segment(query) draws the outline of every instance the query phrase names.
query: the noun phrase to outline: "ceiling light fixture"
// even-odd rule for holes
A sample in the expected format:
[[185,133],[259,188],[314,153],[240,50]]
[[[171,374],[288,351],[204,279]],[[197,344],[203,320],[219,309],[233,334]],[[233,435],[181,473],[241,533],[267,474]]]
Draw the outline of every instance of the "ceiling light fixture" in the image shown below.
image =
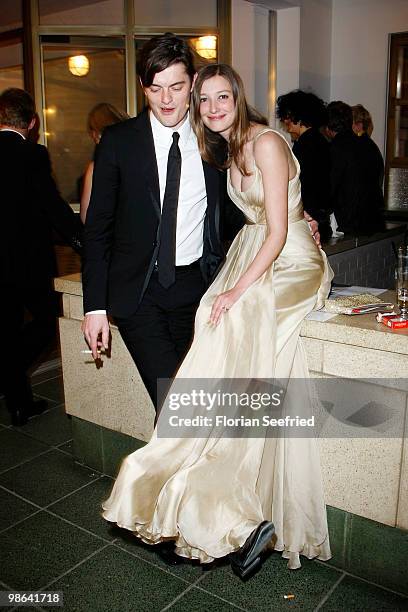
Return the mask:
[[83,77],[87,75],[89,71],[89,62],[88,58],[84,55],[78,55],[69,57],[68,61],[69,71],[75,76]]
[[195,42],[195,49],[199,55],[206,59],[215,59],[217,55],[217,37],[213,35],[209,36],[202,36],[198,38]]

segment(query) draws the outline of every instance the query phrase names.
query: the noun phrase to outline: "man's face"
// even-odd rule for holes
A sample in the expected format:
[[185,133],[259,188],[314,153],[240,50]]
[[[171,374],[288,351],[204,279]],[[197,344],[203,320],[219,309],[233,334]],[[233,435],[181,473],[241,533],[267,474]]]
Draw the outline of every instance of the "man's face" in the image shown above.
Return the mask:
[[326,126],[324,129],[324,134],[330,141],[333,140],[337,133]]
[[190,95],[193,83],[190,77],[187,73],[183,63],[177,63],[170,66],[162,71],[155,74],[152,84],[148,87],[144,87],[144,91],[148,101],[150,109],[159,122],[166,127],[177,128],[182,124],[187,114],[190,100]]
[[294,123],[290,118],[286,118],[282,122],[287,132],[290,134],[292,141],[297,141],[300,136],[300,122]]

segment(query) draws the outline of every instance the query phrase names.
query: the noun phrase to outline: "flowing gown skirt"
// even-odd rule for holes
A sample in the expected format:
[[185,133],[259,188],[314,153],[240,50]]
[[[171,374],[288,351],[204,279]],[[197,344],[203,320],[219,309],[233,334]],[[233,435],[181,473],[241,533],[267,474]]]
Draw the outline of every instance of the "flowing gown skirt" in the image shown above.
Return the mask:
[[[132,531],[145,542],[154,544],[166,539],[174,539],[177,554],[206,563],[226,555],[242,546],[249,535],[263,519],[274,521],[276,533],[275,549],[282,552],[292,570],[300,566],[299,553],[324,560],[331,558],[317,444],[314,438],[158,438],[156,429],[149,444],[125,458],[109,499],[104,504],[104,518]],[[307,378],[309,374],[299,334],[302,321],[327,295],[331,272],[324,254],[315,245],[306,222],[302,219],[289,224],[287,243],[273,266],[241,296],[228,313],[223,314],[219,325],[215,328],[208,323],[212,305],[217,294],[232,288],[257,254],[265,239],[266,224],[245,225],[232,244],[225,264],[215,281],[203,297],[197,312],[193,344],[178,372],[177,378]]]

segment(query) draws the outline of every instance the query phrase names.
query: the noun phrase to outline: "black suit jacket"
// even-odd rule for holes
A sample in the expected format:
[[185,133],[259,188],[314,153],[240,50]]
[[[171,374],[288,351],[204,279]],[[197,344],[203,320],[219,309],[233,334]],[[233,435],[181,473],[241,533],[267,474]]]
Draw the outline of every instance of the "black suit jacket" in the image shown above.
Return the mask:
[[326,220],[332,211],[331,207],[330,192],[330,158],[329,143],[320,132],[318,129],[310,128],[303,133],[293,145],[293,152],[299,162],[301,171],[300,176],[302,201],[304,208],[313,218],[319,222]]
[[372,147],[351,131],[337,134],[331,144],[331,187],[334,210],[339,227],[342,231],[356,235],[367,235],[383,229],[381,210],[383,206],[383,197],[380,182],[382,178],[378,156],[372,154]]
[[[85,226],[83,269],[82,275],[84,296],[84,312],[105,308],[113,316],[127,317],[135,312],[145,292],[157,258],[160,242],[161,207],[157,164],[153,138],[148,112],[144,110],[137,118],[105,128],[99,148],[94,170],[92,193]],[[221,184],[219,171],[203,162],[207,194],[207,209],[204,226],[204,242],[202,262],[202,271],[206,280],[210,281],[223,259],[223,251],[220,240],[220,212]]]
[[66,202],[62,199],[52,178],[50,162],[47,150],[44,146],[28,142],[15,132],[9,131],[0,131],[0,185],[2,216],[2,238],[0,242],[0,264],[1,282],[26,289],[32,287],[49,287],[56,270],[52,233],[53,227],[71,246],[80,246],[80,222]]

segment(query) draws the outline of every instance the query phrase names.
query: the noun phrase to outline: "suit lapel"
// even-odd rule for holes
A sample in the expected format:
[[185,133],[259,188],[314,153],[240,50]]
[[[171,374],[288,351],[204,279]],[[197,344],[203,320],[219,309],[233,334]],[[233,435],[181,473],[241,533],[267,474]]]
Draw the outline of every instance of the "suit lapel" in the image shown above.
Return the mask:
[[203,165],[207,196],[207,221],[206,225],[207,229],[207,233],[206,237],[209,239],[212,249],[216,250],[215,246],[220,240],[220,175],[218,170],[204,161],[202,161]]
[[207,163],[208,162],[203,161],[203,167],[206,187],[207,197],[207,205],[209,210],[213,209],[217,202],[218,196],[218,171]]
[[138,146],[142,152],[145,162],[142,171],[145,177],[153,206],[158,217],[161,218],[160,191],[158,171],[156,155],[152,131],[148,113],[146,110],[141,116],[140,114],[136,137]]

